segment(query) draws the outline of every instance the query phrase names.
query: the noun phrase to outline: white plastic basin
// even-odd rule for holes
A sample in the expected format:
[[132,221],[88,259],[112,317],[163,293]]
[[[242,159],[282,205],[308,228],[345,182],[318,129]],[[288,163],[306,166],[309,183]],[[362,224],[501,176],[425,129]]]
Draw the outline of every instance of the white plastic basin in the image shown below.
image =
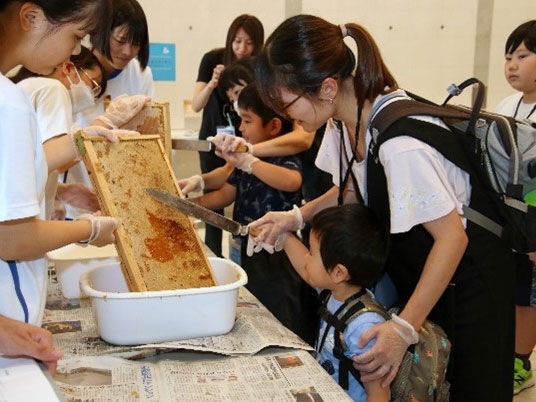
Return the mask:
[[99,334],[107,342],[118,345],[129,345],[153,343],[199,337],[220,335],[228,332],[232,329],[235,320],[238,289],[247,283],[247,275],[241,267],[225,258],[208,257],[217,281],[217,286],[203,288],[139,292],[129,292],[119,264],[96,267],[84,273],[80,281],[81,290],[91,298],[96,311]]
[[113,244],[108,245],[104,247],[97,247],[89,245],[85,247],[80,246],[76,244],[70,244],[64,247],[48,252],[46,257],[54,263],[58,279],[62,293],[66,298],[78,298],[82,297],[79,284],[81,274],[91,268],[102,265],[119,264],[116,248]]

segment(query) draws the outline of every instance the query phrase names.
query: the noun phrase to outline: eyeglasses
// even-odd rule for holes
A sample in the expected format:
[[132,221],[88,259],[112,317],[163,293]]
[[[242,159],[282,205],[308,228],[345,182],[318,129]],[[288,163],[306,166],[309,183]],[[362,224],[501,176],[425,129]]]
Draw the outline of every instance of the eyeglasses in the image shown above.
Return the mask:
[[94,97],[98,97],[100,95],[102,88],[99,83],[95,82],[97,81],[91,77],[84,69],[80,67],[79,70],[82,71],[85,76],[90,80],[93,85],[93,86],[91,89],[94,96]]
[[302,97],[302,95],[297,95],[295,99],[294,99],[288,103],[282,106],[281,110],[283,111],[287,109]]

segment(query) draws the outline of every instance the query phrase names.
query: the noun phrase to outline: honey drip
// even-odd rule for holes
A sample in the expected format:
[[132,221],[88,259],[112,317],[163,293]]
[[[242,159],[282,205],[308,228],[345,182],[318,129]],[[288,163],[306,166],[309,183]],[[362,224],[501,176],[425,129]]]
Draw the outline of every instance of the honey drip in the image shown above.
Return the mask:
[[190,241],[188,241],[188,232],[177,222],[173,220],[159,218],[147,211],[150,223],[156,233],[156,237],[145,239],[145,244],[151,255],[154,260],[164,263],[171,260],[180,253],[186,251],[190,248]]

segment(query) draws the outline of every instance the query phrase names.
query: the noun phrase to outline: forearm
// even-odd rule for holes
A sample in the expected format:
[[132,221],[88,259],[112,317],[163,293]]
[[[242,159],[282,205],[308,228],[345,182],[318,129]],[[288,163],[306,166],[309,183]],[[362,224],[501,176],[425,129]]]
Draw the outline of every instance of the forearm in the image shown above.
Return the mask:
[[304,222],[310,221],[316,214],[324,209],[337,205],[337,200],[339,188],[337,186],[333,186],[332,188],[322,195],[311,201],[305,204],[300,208],[303,218]]
[[[399,316],[406,320],[417,330],[421,327],[430,312],[447,287],[455,272],[467,247],[468,240],[462,226],[462,230],[447,231],[440,236],[434,237],[434,242],[426,261],[420,278],[415,289],[408,302]],[[424,224],[425,228],[430,224]]]
[[209,172],[202,175],[206,191],[207,190],[214,190],[219,188],[223,186],[234,169],[232,165],[227,163],[223,166],[215,169]]
[[296,191],[300,189],[302,182],[302,175],[297,171],[286,168],[262,161],[261,159],[251,164],[252,174],[269,186],[278,190],[289,192]]
[[289,234],[287,239],[285,242],[284,249],[293,267],[300,277],[309,284],[307,271],[305,268],[307,260],[310,255],[309,251],[301,241],[293,234]]
[[91,234],[91,222],[86,220],[72,221],[46,221],[35,218],[24,219],[4,222],[0,223],[0,258],[4,260],[29,260],[41,257],[47,252],[72,243],[87,240]]
[[369,382],[364,382],[364,387],[367,395],[366,402],[388,402],[390,395],[390,387],[383,388],[381,385],[381,380],[376,380]]
[[302,130],[304,129],[297,125],[295,130],[289,133],[282,135],[270,140],[255,144],[253,147],[253,154],[258,157],[266,157],[281,156],[294,155],[309,149],[314,139],[315,132],[311,133]]
[[51,172],[60,168],[74,161],[78,158],[78,154],[76,151],[75,145],[70,135],[61,135],[63,136],[56,137],[43,144],[43,147],[47,161],[48,167],[48,171]]
[[206,105],[214,89],[210,83],[198,82],[196,86],[192,100],[192,109],[196,112],[201,111]]
[[215,210],[219,210],[231,204],[235,200],[234,194],[228,194],[225,189],[221,189],[206,194],[200,197],[191,199],[191,200],[208,209]]

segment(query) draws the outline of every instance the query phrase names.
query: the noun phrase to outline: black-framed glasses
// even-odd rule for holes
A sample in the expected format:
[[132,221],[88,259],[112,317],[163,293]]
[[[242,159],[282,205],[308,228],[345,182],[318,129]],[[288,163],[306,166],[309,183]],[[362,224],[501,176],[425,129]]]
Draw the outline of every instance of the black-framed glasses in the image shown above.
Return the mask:
[[288,103],[282,106],[281,110],[283,111],[286,110],[303,96],[301,95],[297,95],[295,99],[294,99]]
[[93,86],[91,89],[94,96],[94,97],[98,97],[100,95],[102,88],[99,83],[88,74],[83,68],[79,67],[79,68],[88,79],[92,82]]

